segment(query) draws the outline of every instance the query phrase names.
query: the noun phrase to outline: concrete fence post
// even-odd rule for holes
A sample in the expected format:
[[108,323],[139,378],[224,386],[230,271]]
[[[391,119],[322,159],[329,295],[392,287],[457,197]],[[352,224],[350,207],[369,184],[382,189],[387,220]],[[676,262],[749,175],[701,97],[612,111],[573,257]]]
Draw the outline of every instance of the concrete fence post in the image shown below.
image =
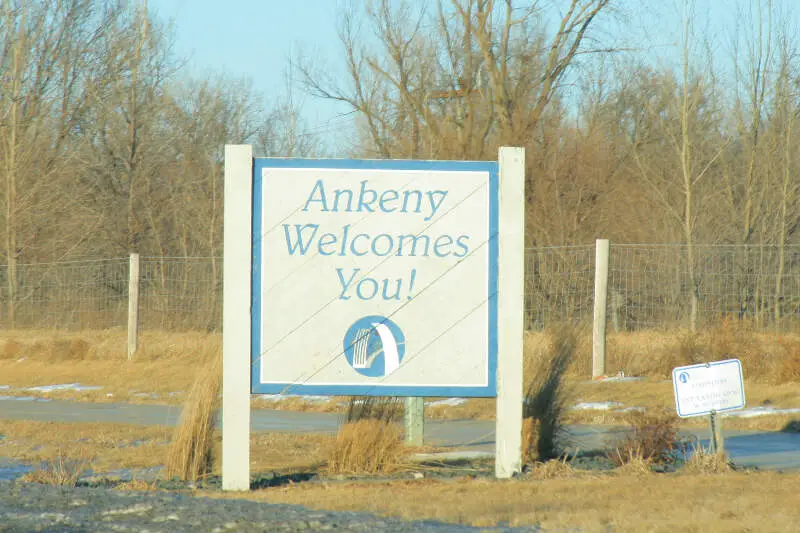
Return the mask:
[[139,304],[139,281],[140,275],[139,254],[131,252],[129,260],[129,279],[128,310],[127,330],[128,334],[127,339],[127,354],[128,360],[131,360],[138,348]]
[[592,378],[596,379],[605,375],[606,349],[606,318],[608,283],[608,275],[610,248],[610,241],[606,239],[596,239],[595,273],[594,298],[592,360]]

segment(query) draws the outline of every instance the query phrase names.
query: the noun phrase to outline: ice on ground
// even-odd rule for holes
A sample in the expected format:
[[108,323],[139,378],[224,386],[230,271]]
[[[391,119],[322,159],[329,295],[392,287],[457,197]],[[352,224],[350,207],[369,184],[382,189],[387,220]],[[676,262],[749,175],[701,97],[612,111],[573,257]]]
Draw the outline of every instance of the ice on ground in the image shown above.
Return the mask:
[[427,406],[457,406],[465,404],[468,400],[464,398],[455,398],[448,398],[427,402],[426,403]]
[[331,401],[331,397],[325,396],[308,395],[308,396],[288,394],[264,394],[256,396],[261,400],[267,402],[276,402],[291,399],[298,399],[310,402],[319,403],[326,403]]
[[571,407],[571,409],[578,410],[610,410],[622,406],[623,404],[619,402],[607,401],[609,402],[580,402]]
[[96,390],[102,389],[102,386],[86,386],[79,383],[70,383],[66,384],[61,384],[31,387],[26,388],[22,390],[37,392],[43,392],[45,393],[55,391],[79,391],[77,392]]
[[618,375],[616,376],[605,377],[595,381],[612,382],[623,382],[638,381],[646,379],[642,377]]
[[721,413],[721,416],[728,417],[750,418],[759,416],[789,414],[800,413],[800,408],[777,408],[766,406],[758,406],[756,407]]
[[0,400],[21,401],[30,401],[43,402],[47,402],[52,401],[49,399],[30,396],[0,396]]

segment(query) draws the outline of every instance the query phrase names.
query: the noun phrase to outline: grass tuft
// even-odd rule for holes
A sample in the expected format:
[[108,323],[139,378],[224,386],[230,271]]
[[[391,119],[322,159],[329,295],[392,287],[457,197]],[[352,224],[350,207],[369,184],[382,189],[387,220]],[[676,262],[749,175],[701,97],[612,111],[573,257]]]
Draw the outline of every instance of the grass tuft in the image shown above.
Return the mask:
[[157,490],[157,483],[155,480],[149,482],[135,478],[129,481],[121,483],[115,486],[115,490],[123,491],[146,492],[153,492]]
[[206,358],[207,362],[201,368],[184,405],[181,419],[174,433],[166,464],[166,470],[168,478],[194,481],[205,477],[211,473],[213,464],[213,441],[215,426],[215,414],[219,407],[219,398],[222,376],[222,359],[218,350],[212,350],[211,356]]
[[681,471],[688,474],[718,474],[731,472],[733,469],[730,461],[725,454],[720,452],[714,453],[708,448],[702,446],[698,446],[686,461]]
[[565,437],[565,424],[564,420],[568,406],[569,395],[565,380],[569,368],[574,359],[578,341],[578,335],[574,326],[564,325],[553,330],[551,349],[539,352],[538,356],[529,356],[526,361],[527,387],[526,385],[523,409],[523,420],[531,418],[536,421],[537,432],[531,432],[530,436],[536,436],[536,451],[539,461],[558,457]]
[[328,453],[327,469],[329,474],[365,474],[390,473],[399,469],[402,465],[402,461],[405,455],[405,448],[402,442],[402,432],[396,424],[376,419],[363,419],[352,422],[348,422],[342,425],[335,440]]
[[565,453],[561,458],[543,462],[537,462],[533,463],[528,473],[528,477],[535,479],[557,479],[575,476],[576,471],[568,461],[568,457]]
[[611,457],[617,467],[615,472],[622,475],[647,475],[653,473],[652,467],[653,463],[652,459],[648,459],[640,448],[630,447],[626,448],[616,448],[611,453]]

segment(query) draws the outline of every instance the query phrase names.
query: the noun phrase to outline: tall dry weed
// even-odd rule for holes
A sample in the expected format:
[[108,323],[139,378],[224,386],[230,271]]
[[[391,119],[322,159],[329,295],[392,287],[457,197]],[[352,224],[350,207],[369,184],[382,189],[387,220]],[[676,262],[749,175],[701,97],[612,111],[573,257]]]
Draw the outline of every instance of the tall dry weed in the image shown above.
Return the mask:
[[566,375],[574,359],[578,343],[578,331],[573,325],[562,325],[552,330],[550,349],[537,352],[526,358],[526,383],[523,407],[523,420],[532,419],[536,421],[536,452],[539,460],[551,459],[560,456],[560,448],[566,436],[564,420],[568,406],[569,392],[566,383]]
[[218,350],[212,350],[205,358],[205,364],[201,366],[196,379],[188,394],[179,423],[174,433],[167,460],[166,469],[168,477],[194,481],[205,477],[211,473],[213,465],[213,453],[215,422],[215,416],[220,404],[220,392],[222,377],[222,358]]
[[329,474],[367,474],[390,473],[400,468],[405,454],[401,429],[395,424],[376,419],[363,419],[346,423],[341,426],[336,438],[327,455],[327,468]]
[[404,402],[402,398],[394,397],[375,397],[368,396],[364,397],[350,397],[346,408],[344,422],[346,423],[369,419],[381,421],[385,423],[390,423],[398,421],[402,419],[404,411]]

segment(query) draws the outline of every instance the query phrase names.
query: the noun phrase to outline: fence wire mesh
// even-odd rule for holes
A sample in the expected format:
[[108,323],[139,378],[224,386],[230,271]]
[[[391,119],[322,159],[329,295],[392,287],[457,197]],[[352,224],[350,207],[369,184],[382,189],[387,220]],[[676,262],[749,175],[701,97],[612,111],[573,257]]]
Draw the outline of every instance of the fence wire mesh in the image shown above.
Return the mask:
[[[727,319],[741,320],[758,329],[800,332],[800,247],[738,246],[613,245],[610,250],[607,306],[608,328],[613,331],[632,331],[655,328],[689,327],[706,328]],[[0,329],[32,328],[85,329],[126,328],[128,304],[129,258],[43,264],[0,265]],[[183,258],[140,258],[139,321],[142,330],[220,330],[222,317],[222,257]],[[559,322],[591,322],[593,314],[595,246],[564,246],[528,249],[526,253],[525,284],[526,327],[540,330]]]

